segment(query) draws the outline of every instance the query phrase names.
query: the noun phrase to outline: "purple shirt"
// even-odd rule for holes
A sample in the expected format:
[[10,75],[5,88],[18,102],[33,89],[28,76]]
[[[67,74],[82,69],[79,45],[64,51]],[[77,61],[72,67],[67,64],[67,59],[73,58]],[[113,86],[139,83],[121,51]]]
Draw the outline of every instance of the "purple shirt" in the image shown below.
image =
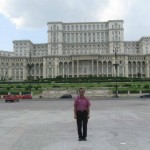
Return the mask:
[[74,107],[75,107],[77,111],[80,110],[87,110],[91,104],[90,103],[89,99],[85,97],[84,98],[80,98],[80,96],[77,96],[75,99],[74,103]]

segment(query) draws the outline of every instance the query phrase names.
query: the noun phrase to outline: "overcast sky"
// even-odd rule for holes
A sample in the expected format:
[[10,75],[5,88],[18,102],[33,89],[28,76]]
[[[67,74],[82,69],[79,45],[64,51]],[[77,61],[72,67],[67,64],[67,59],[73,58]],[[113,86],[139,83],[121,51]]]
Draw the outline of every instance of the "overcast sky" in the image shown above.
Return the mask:
[[88,22],[95,21],[99,21],[118,20],[116,19],[124,20],[124,27],[125,41],[135,41],[139,40],[143,36],[150,36],[150,4],[149,0],[41,0],[43,1],[35,0],[0,0],[0,50],[13,51],[13,45],[12,41],[15,40],[26,40],[26,39],[30,40],[34,43],[47,43],[47,22],[55,21],[70,22],[84,22],[85,20]]

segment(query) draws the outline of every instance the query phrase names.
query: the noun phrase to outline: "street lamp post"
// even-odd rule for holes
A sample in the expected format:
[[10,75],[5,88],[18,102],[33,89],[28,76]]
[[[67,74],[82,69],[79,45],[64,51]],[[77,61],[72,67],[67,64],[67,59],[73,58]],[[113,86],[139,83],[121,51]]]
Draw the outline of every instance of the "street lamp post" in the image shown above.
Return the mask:
[[115,68],[115,75],[116,73],[115,80],[116,81],[115,88],[115,97],[118,98],[119,97],[118,94],[118,87],[117,78],[118,68],[119,64],[117,62],[117,58],[118,46],[116,44],[113,50],[113,51],[115,54],[115,64],[113,64]]

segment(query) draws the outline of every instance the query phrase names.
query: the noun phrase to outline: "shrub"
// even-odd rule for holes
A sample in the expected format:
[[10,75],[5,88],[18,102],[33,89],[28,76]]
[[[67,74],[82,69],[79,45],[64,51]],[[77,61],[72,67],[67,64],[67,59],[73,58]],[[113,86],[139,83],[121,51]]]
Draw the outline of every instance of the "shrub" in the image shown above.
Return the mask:
[[8,93],[8,91],[0,91],[0,94],[3,95],[7,95]]
[[121,94],[125,93],[128,93],[128,90],[118,90],[118,93],[123,93]]
[[149,85],[147,84],[143,86],[143,88],[148,89],[149,89]]
[[9,91],[11,88],[9,87],[5,88]]
[[150,89],[145,89],[141,91],[143,92],[141,93],[150,93]]
[[17,85],[16,88],[21,88],[22,86],[21,85]]
[[31,88],[32,90],[33,86],[29,86],[31,85],[27,86],[26,85],[25,90],[29,90]]
[[133,89],[129,91],[131,92],[129,93],[139,93],[139,90]]
[[10,93],[10,94],[17,95],[19,95],[19,92],[13,91],[11,92]]
[[41,89],[43,87],[41,86],[35,86],[35,88],[34,86],[35,90]]
[[30,92],[28,91],[22,91],[22,94],[30,94]]
[[137,87],[141,87],[142,86],[138,84]]
[[116,85],[110,84],[109,85],[105,85],[102,87],[114,87]]
[[128,83],[126,83],[121,86],[125,87],[131,87],[132,85]]
[[62,86],[57,85],[53,85],[52,88],[60,88]]

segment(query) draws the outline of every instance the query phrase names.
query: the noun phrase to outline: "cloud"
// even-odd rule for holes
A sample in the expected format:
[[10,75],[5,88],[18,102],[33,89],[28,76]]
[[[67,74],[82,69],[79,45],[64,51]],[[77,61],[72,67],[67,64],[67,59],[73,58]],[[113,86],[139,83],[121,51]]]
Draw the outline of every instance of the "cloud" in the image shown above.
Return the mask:
[[119,17],[122,18],[125,14],[126,16],[125,6],[129,7],[131,4],[133,0],[80,0],[44,0],[40,1],[34,0],[25,0],[27,1],[21,0],[0,0],[0,13],[6,16],[12,23],[16,25],[17,28],[34,28],[38,27],[45,26],[46,23],[50,21],[62,21],[66,22],[79,21],[85,21],[85,17],[87,21],[97,21],[97,19],[107,20],[111,19],[115,19]]
[[[142,35],[142,31],[139,31],[138,23],[142,27],[143,22],[146,22],[146,28],[142,30],[146,32],[146,31],[150,25],[148,18],[150,8],[147,4],[150,2],[147,0],[142,0],[144,1],[138,0],[44,0],[40,1],[36,0],[0,0],[0,13],[9,19],[16,27],[16,28],[33,29],[45,27],[47,22],[55,21],[70,22],[75,22],[94,21],[102,21],[115,20],[119,19],[124,20],[127,27],[125,27],[125,34],[133,38],[133,34],[137,34],[137,30],[139,35]],[[135,30],[135,32],[132,31]]]
[[139,40],[141,37],[146,36],[150,36],[150,22],[148,18],[150,18],[150,14],[149,11],[150,9],[149,0],[145,0],[141,1],[142,0],[136,0],[132,5],[132,10],[131,8],[129,12],[128,10],[128,14],[130,14],[126,16],[124,20],[125,20],[124,24],[125,30],[125,39],[130,40]]
[[6,0],[1,0],[0,3],[0,13],[2,14],[9,19],[12,23],[16,25],[16,27],[19,27],[23,26],[24,23],[24,19],[21,13],[19,13],[21,8],[19,6],[16,2],[15,4],[15,0],[10,1],[12,0],[4,1]]
[[98,18],[101,20],[106,20],[104,21],[111,20],[115,20],[119,19],[123,20],[123,18],[125,18],[128,14],[129,10],[133,4],[135,0],[109,0],[107,6],[105,7],[101,10],[100,10],[98,14],[99,14]]

